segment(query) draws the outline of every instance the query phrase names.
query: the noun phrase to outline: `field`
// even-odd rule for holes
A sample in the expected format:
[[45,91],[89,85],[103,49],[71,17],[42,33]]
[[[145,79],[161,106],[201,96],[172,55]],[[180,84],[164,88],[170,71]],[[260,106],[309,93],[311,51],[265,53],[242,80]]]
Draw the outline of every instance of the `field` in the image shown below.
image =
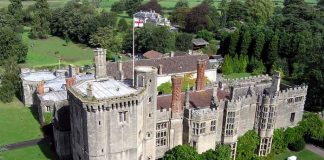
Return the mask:
[[2,153],[0,153],[0,160],[23,160],[21,159],[28,160],[49,160],[47,159],[55,160],[57,159],[51,150],[49,146],[44,144],[45,145],[37,145],[29,147],[17,149],[16,150],[6,151]]
[[299,152],[286,151],[286,152],[276,156],[275,157],[276,160],[286,160],[287,158],[288,157],[293,155],[297,156],[298,160],[323,160],[324,158],[306,149],[303,150]]
[[227,79],[233,79],[246,77],[251,76],[251,73],[231,73],[233,74],[225,75],[224,74],[224,78]]
[[42,133],[40,129],[40,126],[38,122],[32,113],[37,114],[34,112],[32,112],[30,108],[24,106],[19,100],[15,99],[13,102],[5,104],[1,102],[0,103],[0,138],[0,146],[2,145],[14,143],[33,139],[40,138],[42,137]]
[[28,51],[26,65],[29,67],[34,67],[49,66],[58,65],[59,61],[59,57],[62,57],[62,61],[61,64],[73,64],[78,65],[91,64],[93,56],[93,50],[86,46],[70,42],[66,46],[66,42],[59,37],[51,36],[47,39],[43,39],[33,40],[28,37],[28,31],[26,30],[23,35],[23,40],[28,46]]
[[[64,6],[65,3],[69,1],[70,0],[47,0],[51,8],[56,8]],[[0,8],[4,8],[8,6],[9,3],[10,5],[10,1],[8,0],[0,0]],[[35,1],[30,0],[28,1],[24,1],[22,2],[24,7],[26,7],[35,3]]]

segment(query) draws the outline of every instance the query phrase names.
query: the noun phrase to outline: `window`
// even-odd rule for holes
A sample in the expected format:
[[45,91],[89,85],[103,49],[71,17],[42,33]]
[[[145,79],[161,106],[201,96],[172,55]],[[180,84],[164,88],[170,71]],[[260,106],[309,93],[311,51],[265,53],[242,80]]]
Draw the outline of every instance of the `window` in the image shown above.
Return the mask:
[[101,122],[99,120],[99,125],[101,125]]
[[50,106],[46,106],[46,111],[50,111]]
[[225,132],[225,136],[234,136],[232,135],[237,133],[234,133],[234,129],[235,117],[235,112],[228,112],[227,114],[226,121]]
[[212,120],[214,121],[211,121],[211,124],[210,131],[215,131],[216,129],[216,120]]
[[125,112],[119,112],[119,122],[127,122],[128,115],[128,111],[123,111]]
[[152,97],[149,97],[149,102],[153,101],[152,100]]
[[197,142],[195,141],[193,141],[193,148],[195,148],[196,150],[197,146]]
[[200,134],[204,134],[205,132],[206,123],[204,122],[200,124]]
[[293,123],[295,119],[295,113],[291,113],[290,120],[291,123]]
[[288,105],[289,103],[293,103],[294,101],[294,99],[292,98],[291,98],[287,99],[287,101]]
[[167,144],[167,122],[163,122],[161,123],[157,123],[156,128],[156,146],[166,146]]
[[299,102],[302,101],[303,97],[296,97],[295,100],[295,102]]

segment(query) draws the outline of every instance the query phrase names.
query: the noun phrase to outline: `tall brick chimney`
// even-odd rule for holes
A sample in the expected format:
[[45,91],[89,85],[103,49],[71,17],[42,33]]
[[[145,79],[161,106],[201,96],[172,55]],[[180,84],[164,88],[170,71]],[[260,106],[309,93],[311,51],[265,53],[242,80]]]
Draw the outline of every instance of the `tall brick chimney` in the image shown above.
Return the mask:
[[42,95],[44,94],[44,82],[43,81],[39,81],[37,85],[37,94]]
[[204,90],[205,88],[205,80],[204,82],[205,77],[206,61],[207,60],[198,60],[197,63],[197,73],[196,86],[196,90],[199,91]]
[[158,67],[158,73],[159,75],[163,74],[163,65],[161,63]]
[[184,77],[178,76],[173,76],[171,77],[172,83],[172,99],[171,104],[172,118],[176,117],[174,116],[182,112],[182,102],[181,93],[181,89],[183,78]]
[[74,86],[75,81],[73,77],[70,77],[65,79],[66,81],[66,88],[68,88],[72,86],[73,84]]

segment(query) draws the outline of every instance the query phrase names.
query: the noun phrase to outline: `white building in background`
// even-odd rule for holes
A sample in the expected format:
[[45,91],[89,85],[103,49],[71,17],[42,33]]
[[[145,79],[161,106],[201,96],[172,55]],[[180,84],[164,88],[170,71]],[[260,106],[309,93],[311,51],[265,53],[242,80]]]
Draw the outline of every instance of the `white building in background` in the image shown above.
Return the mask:
[[134,14],[134,19],[138,19],[144,22],[145,23],[150,23],[156,25],[162,26],[166,26],[171,27],[171,25],[170,20],[169,20],[158,13],[157,13],[153,10],[149,11],[140,11]]

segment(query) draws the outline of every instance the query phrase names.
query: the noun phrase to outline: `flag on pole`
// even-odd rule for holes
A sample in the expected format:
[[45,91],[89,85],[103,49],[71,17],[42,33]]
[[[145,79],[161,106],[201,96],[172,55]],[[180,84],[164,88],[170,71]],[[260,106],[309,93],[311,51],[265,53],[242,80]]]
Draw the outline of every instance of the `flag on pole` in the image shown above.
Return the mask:
[[135,18],[134,16],[133,20],[133,24],[134,28],[139,28],[144,26],[144,21],[138,18]]

